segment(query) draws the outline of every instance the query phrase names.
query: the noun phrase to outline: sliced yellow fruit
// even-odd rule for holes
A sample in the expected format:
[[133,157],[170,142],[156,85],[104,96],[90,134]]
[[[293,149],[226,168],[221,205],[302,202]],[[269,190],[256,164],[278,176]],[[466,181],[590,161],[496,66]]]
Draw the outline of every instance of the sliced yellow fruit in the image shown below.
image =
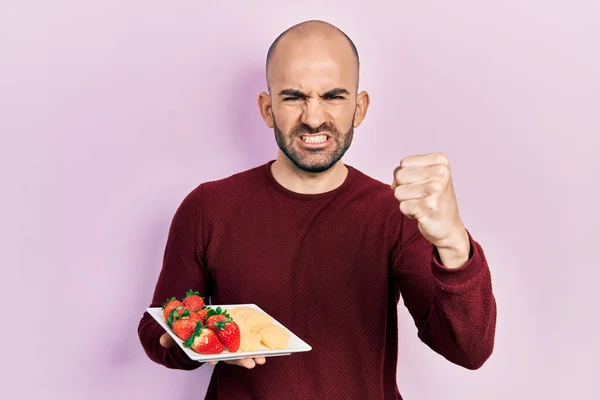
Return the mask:
[[290,339],[290,334],[284,329],[278,326],[273,325],[273,326],[267,328],[261,332],[261,341],[269,348],[274,350],[277,349],[283,349],[287,347]]
[[234,319],[234,321],[238,326],[240,330],[240,333],[244,333],[245,332],[249,333],[251,332],[250,327],[245,321],[239,321]]
[[264,313],[260,313],[258,314],[252,315],[245,319],[244,323],[249,326],[250,330],[255,333],[259,333],[262,329],[271,325],[273,320],[270,316]]
[[240,344],[239,349],[243,351],[255,351],[259,348],[261,341],[261,335],[255,333],[243,331],[240,336]]
[[229,313],[232,317],[235,316],[243,318],[246,318],[252,315],[260,313],[259,311],[253,308],[246,306],[240,306],[232,308],[229,312]]

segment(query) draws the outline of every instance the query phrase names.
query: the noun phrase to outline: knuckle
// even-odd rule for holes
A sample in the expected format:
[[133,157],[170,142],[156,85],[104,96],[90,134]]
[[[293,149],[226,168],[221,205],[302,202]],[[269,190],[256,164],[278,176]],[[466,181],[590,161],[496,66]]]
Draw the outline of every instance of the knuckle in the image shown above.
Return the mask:
[[434,180],[429,183],[430,194],[438,193],[442,191],[444,186],[442,182],[438,180]]
[[427,210],[431,212],[435,212],[438,210],[439,204],[437,197],[433,196],[428,196],[428,197],[424,199],[424,205]]
[[449,170],[447,166],[445,165],[437,165],[435,168],[435,174],[441,178],[443,180],[447,180],[449,176]]
[[439,163],[444,165],[448,165],[449,163],[449,161],[447,155],[441,152],[437,152],[436,155],[437,158]]
[[408,167],[415,164],[415,160],[416,161],[422,156],[418,156],[412,155],[413,156],[408,156],[403,158],[400,162],[400,166],[401,168]]

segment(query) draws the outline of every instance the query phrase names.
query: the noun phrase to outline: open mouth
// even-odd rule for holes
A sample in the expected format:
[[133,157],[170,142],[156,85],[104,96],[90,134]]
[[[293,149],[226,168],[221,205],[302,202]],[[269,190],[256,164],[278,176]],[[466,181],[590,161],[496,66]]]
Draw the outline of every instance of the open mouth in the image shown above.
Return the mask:
[[326,135],[321,134],[317,135],[305,135],[301,136],[302,141],[309,144],[317,144],[324,143],[328,140],[328,136]]

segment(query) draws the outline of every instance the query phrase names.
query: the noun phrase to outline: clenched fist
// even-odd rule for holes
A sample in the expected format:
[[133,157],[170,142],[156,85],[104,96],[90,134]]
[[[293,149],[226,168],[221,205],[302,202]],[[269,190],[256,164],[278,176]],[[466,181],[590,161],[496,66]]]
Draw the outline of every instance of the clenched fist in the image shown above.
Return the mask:
[[451,178],[449,160],[443,153],[432,153],[425,155],[417,155],[404,158],[394,172],[394,180],[391,187],[400,203],[399,207],[401,212],[408,217],[417,220],[419,229],[423,236],[430,242],[437,247],[443,264],[450,268],[461,267],[468,259],[469,249],[469,242],[468,235],[460,218],[456,197]]

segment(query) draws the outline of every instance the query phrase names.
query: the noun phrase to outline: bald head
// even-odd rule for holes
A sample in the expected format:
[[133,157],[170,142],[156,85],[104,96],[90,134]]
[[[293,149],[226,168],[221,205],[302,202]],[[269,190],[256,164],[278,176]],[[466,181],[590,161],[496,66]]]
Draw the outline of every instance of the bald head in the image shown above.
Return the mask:
[[257,100],[261,115],[268,127],[272,128],[280,151],[277,160],[283,160],[284,165],[292,165],[299,170],[312,173],[319,173],[330,169],[337,165],[351,144],[355,128],[359,126],[365,117],[370,101],[367,91],[358,92],[359,60],[356,48],[346,34],[333,25],[320,21],[307,21],[289,28],[275,40],[268,52],[266,67],[268,92],[261,92]]
[[323,21],[313,20],[300,23],[289,28],[278,36],[269,48],[266,61],[266,74],[267,84],[270,90],[273,77],[272,68],[285,68],[288,64],[296,62],[299,56],[332,57],[343,63],[344,67],[352,70],[356,77],[356,87],[358,87],[359,71],[360,64],[358,52],[352,40],[341,30],[333,25]]

